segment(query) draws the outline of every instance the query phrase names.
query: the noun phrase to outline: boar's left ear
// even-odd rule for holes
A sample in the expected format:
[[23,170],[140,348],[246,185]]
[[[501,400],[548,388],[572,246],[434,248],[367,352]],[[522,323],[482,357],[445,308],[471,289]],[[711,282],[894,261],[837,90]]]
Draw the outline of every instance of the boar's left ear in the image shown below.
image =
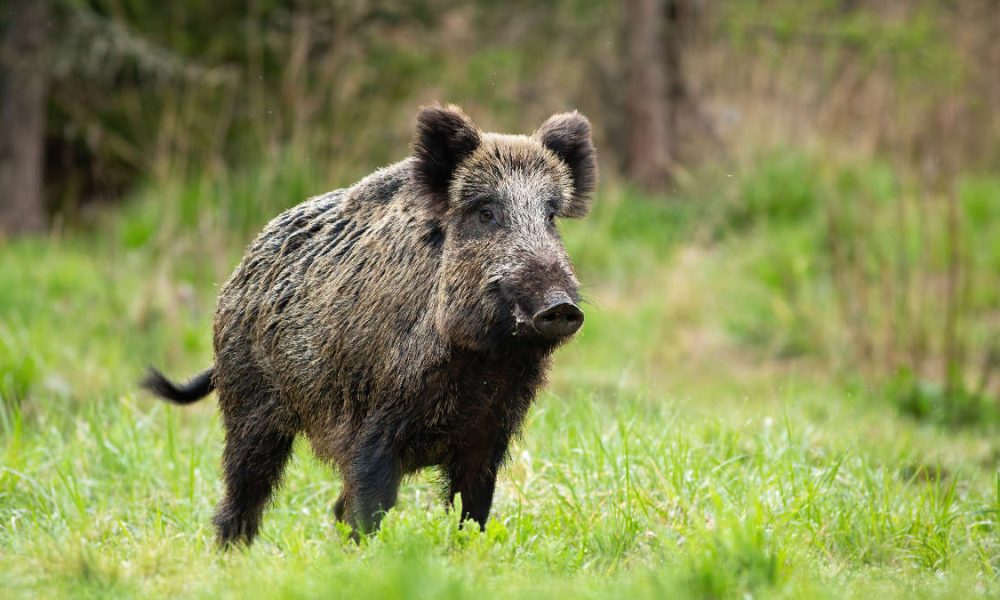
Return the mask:
[[559,211],[559,216],[573,218],[585,216],[589,210],[597,179],[596,152],[591,140],[591,127],[588,119],[577,111],[553,115],[535,132],[534,137],[566,163],[570,170],[574,189],[571,198]]
[[480,145],[480,136],[475,124],[455,105],[434,105],[422,108],[418,115],[414,149],[416,160],[414,176],[418,184],[424,187],[431,195],[436,208],[443,212],[447,207],[448,190],[454,172],[458,165]]

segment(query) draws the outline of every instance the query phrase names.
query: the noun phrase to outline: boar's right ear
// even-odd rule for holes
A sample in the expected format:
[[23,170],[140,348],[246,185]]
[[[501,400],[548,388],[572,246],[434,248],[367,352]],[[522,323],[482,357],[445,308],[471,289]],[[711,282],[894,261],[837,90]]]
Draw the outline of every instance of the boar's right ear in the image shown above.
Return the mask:
[[444,106],[436,105],[422,108],[418,116],[414,149],[416,160],[414,175],[417,184],[421,186],[433,197],[435,206],[443,211],[447,206],[448,188],[455,170],[461,162],[473,152],[480,144],[480,135],[475,125],[457,106],[451,105]]

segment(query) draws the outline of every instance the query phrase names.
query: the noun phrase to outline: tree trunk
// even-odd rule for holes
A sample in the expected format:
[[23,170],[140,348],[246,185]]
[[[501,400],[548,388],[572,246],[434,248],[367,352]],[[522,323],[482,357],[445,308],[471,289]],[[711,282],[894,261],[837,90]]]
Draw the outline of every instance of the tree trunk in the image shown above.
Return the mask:
[[686,82],[682,69],[681,11],[680,0],[664,0],[665,4],[663,14],[664,30],[662,40],[663,57],[665,73],[666,104],[667,116],[666,136],[671,143],[668,149],[668,156],[672,161],[677,157],[677,137],[680,130],[680,123],[682,104],[690,99],[687,91]]
[[8,0],[10,19],[0,47],[0,232],[14,234],[43,231],[46,225],[42,184],[44,139],[48,82],[47,47],[47,33],[50,4],[49,0]]
[[670,113],[663,37],[664,23],[663,0],[627,0],[626,5],[624,41],[626,52],[625,118],[626,122],[626,171],[631,179],[646,188],[657,188],[667,183],[671,178],[670,135]]

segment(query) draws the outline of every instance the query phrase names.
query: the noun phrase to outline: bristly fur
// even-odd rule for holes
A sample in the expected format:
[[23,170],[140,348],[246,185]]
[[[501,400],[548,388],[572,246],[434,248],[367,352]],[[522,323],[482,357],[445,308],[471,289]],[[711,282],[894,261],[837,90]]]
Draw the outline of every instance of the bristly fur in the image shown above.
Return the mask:
[[345,483],[334,513],[361,534],[376,529],[380,514],[393,506],[401,477],[423,467],[440,466],[448,500],[461,493],[464,517],[486,524],[497,474],[537,392],[544,382],[552,350],[566,338],[547,339],[531,327],[530,316],[542,309],[554,292],[577,301],[579,286],[552,217],[583,215],[590,201],[596,169],[586,121],[579,115],[550,119],[533,137],[481,133],[457,107],[430,107],[418,115],[415,156],[375,172],[353,186],[310,199],[273,219],[252,244],[221,292],[214,324],[215,366],[187,386],[175,386],[155,371],[146,381],[150,390],[175,401],[186,401],[215,385],[227,436],[222,467],[227,491],[214,519],[222,544],[254,539],[263,510],[280,481],[296,435],[307,436],[316,455],[339,469]]

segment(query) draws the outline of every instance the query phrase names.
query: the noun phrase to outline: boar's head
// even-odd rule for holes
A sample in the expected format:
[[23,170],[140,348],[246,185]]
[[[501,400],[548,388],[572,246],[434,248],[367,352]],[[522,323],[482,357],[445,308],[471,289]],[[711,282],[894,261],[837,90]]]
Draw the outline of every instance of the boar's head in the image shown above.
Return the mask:
[[433,106],[420,111],[416,136],[414,177],[441,232],[441,265],[434,309],[436,327],[451,343],[480,351],[511,343],[552,347],[577,332],[585,317],[579,306],[579,285],[556,226],[559,218],[580,218],[589,211],[598,170],[588,119],[576,112],[553,115],[531,136],[483,133],[455,106]]

